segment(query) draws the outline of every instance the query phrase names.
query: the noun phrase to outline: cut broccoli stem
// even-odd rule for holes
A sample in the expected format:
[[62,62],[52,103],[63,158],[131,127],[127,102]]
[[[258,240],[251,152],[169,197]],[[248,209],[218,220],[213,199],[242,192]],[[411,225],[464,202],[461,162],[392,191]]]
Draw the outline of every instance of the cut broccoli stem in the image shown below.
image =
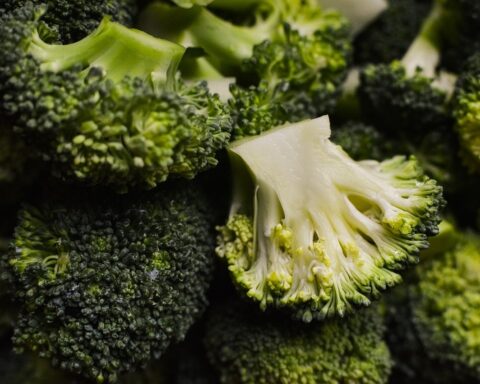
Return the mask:
[[247,138],[233,143],[230,148],[235,177],[234,196],[229,222],[220,231],[218,254],[226,259],[235,282],[247,295],[265,308],[270,305],[294,309],[296,316],[307,322],[315,318],[322,319],[335,314],[343,315],[359,305],[367,305],[383,290],[400,282],[401,278],[397,271],[417,261],[418,252],[428,246],[427,236],[438,233],[438,209],[442,204],[441,187],[424,175],[414,158],[406,159],[400,156],[382,162],[370,161],[355,162],[339,147],[329,141],[330,131],[328,118],[324,117],[274,129],[254,138]]
[[141,31],[127,28],[106,18],[105,18],[94,32],[78,42],[67,45],[60,45],[48,44],[43,41],[37,31],[35,32],[28,50],[41,64],[42,70],[57,72],[67,69],[80,63],[92,67],[98,67],[105,71],[106,77],[118,82],[127,76],[140,78],[152,81],[154,86],[165,86],[169,89],[173,87],[177,68],[184,53],[185,49],[177,44],[155,38]]
[[357,34],[367,26],[381,14],[388,6],[387,1],[385,0],[365,0],[361,1],[355,0],[316,0],[320,5],[326,8],[332,8],[338,10],[348,18],[351,24],[352,33]]
[[422,70],[423,75],[431,78],[435,78],[436,69],[440,61],[441,56],[440,51],[440,30],[444,16],[443,7],[439,1],[435,1],[432,9],[423,24],[420,32],[411,45],[402,59],[402,63],[406,71],[408,76],[414,76],[418,69]]

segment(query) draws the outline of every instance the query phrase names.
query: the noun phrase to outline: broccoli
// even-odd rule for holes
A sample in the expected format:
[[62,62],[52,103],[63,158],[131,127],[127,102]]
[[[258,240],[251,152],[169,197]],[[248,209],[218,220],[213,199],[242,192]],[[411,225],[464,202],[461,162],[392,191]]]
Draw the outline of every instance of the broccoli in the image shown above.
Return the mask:
[[44,21],[50,26],[55,28],[60,34],[63,43],[67,43],[74,42],[81,39],[91,33],[100,23],[104,16],[109,16],[114,20],[128,26],[132,24],[137,9],[136,0],[97,0],[95,1],[81,0],[9,0],[4,2],[0,7],[0,14],[6,12],[11,12],[19,8],[23,7],[28,3],[37,5],[44,4],[48,6],[48,10],[44,17]]
[[[430,358],[417,334],[413,321],[409,290],[418,283],[416,274],[410,273],[406,279],[406,283],[394,288],[389,294],[384,296],[384,302],[386,310],[387,326],[386,339],[395,362],[390,382],[394,384],[421,383],[426,384],[458,384],[463,383],[454,370],[452,366]],[[421,263],[425,263],[440,256],[454,248],[458,243],[460,235],[453,223],[444,220],[439,226],[439,235],[431,239],[431,247],[420,254]]]
[[473,234],[467,234],[463,240],[453,249],[438,257],[430,259],[427,263],[421,264],[417,272],[419,282],[410,289],[413,322],[419,337],[429,357],[453,366],[464,380],[461,382],[480,382],[480,338],[478,332],[480,325],[480,315],[478,309],[480,305],[480,238]]
[[327,8],[331,7],[338,10],[348,18],[352,26],[352,33],[357,34],[363,30],[386,10],[388,6],[387,0],[364,0],[360,2],[356,0],[317,0],[317,3]]
[[388,148],[390,144],[386,142],[386,138],[378,130],[373,127],[360,122],[350,121],[340,126],[332,129],[331,141],[340,146],[344,149],[353,160],[376,160],[380,161],[384,159],[386,154],[389,153]]
[[17,352],[31,351],[51,361],[54,366],[101,382],[115,382],[121,373],[136,370],[163,353],[169,345],[183,339],[190,326],[200,316],[206,305],[206,293],[212,272],[213,261],[212,210],[200,190],[193,185],[168,185],[151,193],[125,196],[97,196],[94,204],[87,189],[84,196],[73,195],[70,201],[50,201],[37,208],[27,207],[21,211],[11,249],[4,261],[4,280],[8,282],[20,311],[15,327],[13,340]]
[[27,146],[24,142],[14,135],[8,123],[0,115],[0,184],[16,182],[21,180],[28,179],[32,176],[27,170],[28,161],[29,161]]
[[315,383],[319,384],[350,383],[364,384],[387,383],[391,368],[390,354],[383,338],[384,329],[383,318],[378,308],[369,308],[347,319],[300,326],[296,323],[279,317],[261,314],[243,303],[231,302],[214,308],[207,324],[205,342],[209,359],[219,374],[221,383],[229,384],[280,383]]
[[328,118],[324,117],[279,128],[259,136],[232,143],[229,149],[234,177],[234,192],[229,221],[219,231],[218,255],[226,261],[234,281],[242,292],[265,308],[271,306],[289,309],[298,318],[306,322],[351,312],[355,306],[370,304],[370,300],[379,297],[380,291],[399,283],[401,279],[398,271],[410,264],[417,263],[417,253],[428,246],[427,237],[438,233],[439,209],[443,205],[442,188],[433,180],[424,175],[415,158],[396,157],[382,162],[371,161],[355,162],[339,147],[329,141],[330,131]]
[[[201,48],[205,54],[198,60],[189,61],[189,65],[183,65],[183,70],[198,77],[217,80],[217,84],[228,84],[232,81],[221,82],[224,76],[233,76],[239,80],[239,84],[232,85],[230,92],[230,113],[235,121],[233,135],[237,138],[257,134],[280,124],[315,117],[332,110],[338,96],[340,85],[345,77],[350,55],[347,21],[336,12],[323,10],[310,1],[292,1],[254,0],[245,2],[216,0],[211,6],[227,15],[234,14],[237,24],[205,8],[183,11],[157,3],[148,9],[143,23],[148,26],[154,24],[159,26],[154,33],[197,50]],[[176,20],[175,26],[170,27],[171,20]]]
[[449,17],[444,23],[442,30],[442,65],[448,70],[455,72],[461,71],[466,60],[476,52],[480,51],[480,32],[479,28],[480,22],[480,3],[477,1],[463,0],[444,0],[445,8],[449,13]]
[[425,17],[426,17],[430,9],[430,2],[425,0],[390,0],[388,9],[379,16],[376,20],[357,36],[354,45],[354,52],[355,62],[359,64],[378,63],[388,63],[396,59],[400,59],[407,50],[411,42],[417,34]]
[[0,24],[2,39],[0,46],[4,54],[0,59],[0,90],[3,97],[2,108],[14,124],[14,131],[25,138],[39,157],[52,165],[54,174],[63,178],[111,186],[123,192],[134,185],[151,189],[170,175],[191,178],[201,171],[216,164],[215,153],[228,143],[231,121],[224,105],[216,95],[212,95],[204,83],[186,84],[174,76],[185,49],[171,42],[154,38],[140,31],[132,30],[105,19],[95,31],[83,40],[70,45],[48,44],[40,36],[52,36],[42,18],[45,9],[29,5],[6,16]]
[[469,60],[456,85],[456,89],[453,100],[454,117],[456,128],[459,134],[464,156],[465,162],[471,170],[480,171],[480,52]]
[[440,32],[445,16],[441,0],[436,0],[418,35],[413,42],[401,61],[395,61],[389,64],[368,65],[362,72],[359,90],[359,97],[365,117],[375,125],[395,134],[401,133],[412,136],[420,136],[428,130],[435,129],[439,126],[449,125],[449,113],[446,107],[449,94],[453,89],[454,82],[450,75],[436,76],[436,69],[440,61]]

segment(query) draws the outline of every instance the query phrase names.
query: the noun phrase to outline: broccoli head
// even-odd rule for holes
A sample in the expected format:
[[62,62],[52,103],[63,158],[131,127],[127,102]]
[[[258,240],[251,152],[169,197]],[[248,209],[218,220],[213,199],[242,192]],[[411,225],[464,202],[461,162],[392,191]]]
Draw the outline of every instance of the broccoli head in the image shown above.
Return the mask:
[[360,122],[350,121],[342,125],[333,129],[331,139],[334,143],[341,146],[349,155],[353,160],[376,160],[380,161],[386,157],[385,154],[389,152],[388,148],[390,144],[386,142],[386,139],[381,132],[373,127]]
[[[209,9],[201,8],[181,12],[177,9],[157,3],[152,5],[145,25],[158,24],[157,34],[204,53],[200,60],[190,61],[188,73],[203,74],[207,78],[216,80],[224,76],[234,76],[240,81],[231,88],[230,112],[234,121],[234,134],[236,138],[257,134],[285,122],[298,121],[327,113],[333,109],[339,93],[339,87],[345,78],[351,51],[347,21],[338,12],[321,10],[313,1],[275,1],[271,0],[229,1],[213,1],[212,8],[221,12],[222,18]],[[174,17],[179,21],[176,26],[164,27]]]
[[382,162],[370,161],[355,162],[344,151],[329,140],[330,132],[328,118],[324,117],[278,128],[259,136],[232,143],[229,150],[234,174],[234,192],[230,215],[226,226],[219,228],[218,255],[226,261],[234,281],[241,291],[264,308],[274,306],[288,309],[305,322],[335,315],[343,315],[360,305],[369,305],[372,298],[379,298],[380,291],[399,283],[401,278],[398,272],[406,266],[417,262],[417,253],[428,246],[427,237],[438,233],[439,209],[443,205],[442,188],[433,180],[424,175],[415,158],[396,157]]
[[307,325],[303,325],[274,316],[266,316],[240,303],[231,302],[215,309],[208,320],[205,342],[209,358],[219,374],[221,383],[229,384],[282,383],[330,384],[339,383],[373,384],[387,383],[392,364],[387,346],[383,340],[384,324],[378,307],[365,310],[345,320],[329,321]]
[[0,6],[0,13],[5,12],[11,12],[28,4],[34,4],[39,5],[44,4],[48,6],[48,10],[44,17],[44,21],[49,25],[57,30],[60,34],[62,42],[67,43],[79,40],[93,31],[100,23],[104,16],[109,16],[113,20],[125,25],[132,24],[137,9],[136,0],[98,0],[94,1],[82,0],[9,0]]
[[438,257],[432,258],[426,264],[421,264],[417,271],[418,277],[418,283],[412,287],[410,294],[411,298],[413,321],[420,339],[430,357],[455,367],[465,380],[462,382],[480,382],[480,336],[478,331],[480,327],[480,314],[478,310],[480,306],[480,238],[476,235],[471,234],[466,236],[455,248]]
[[402,57],[419,31],[423,21],[430,9],[430,2],[425,0],[390,0],[388,8],[370,25],[355,38],[354,49],[355,62],[359,64],[376,63],[388,63]]
[[366,118],[370,120],[374,125],[383,127],[394,134],[403,133],[410,135],[420,136],[426,131],[449,123],[449,112],[447,106],[449,94],[453,89],[454,80],[448,75],[436,76],[436,69],[440,61],[440,32],[444,19],[444,12],[440,0],[436,0],[435,4],[424,22],[420,31],[401,61],[395,61],[389,64],[368,65],[361,73],[360,86],[358,90],[360,102]]
[[161,355],[169,345],[183,339],[188,329],[201,314],[206,305],[206,293],[213,267],[212,211],[202,194],[196,187],[187,184],[169,186],[151,193],[118,197],[97,197],[97,203],[92,203],[91,196],[74,198],[75,202],[46,203],[38,208],[28,207],[21,211],[11,249],[4,261],[10,286],[20,311],[15,327],[13,340],[17,352],[31,351],[51,361],[55,367],[94,379],[98,382],[115,382],[122,372],[133,371]]
[[28,143],[41,159],[50,162],[56,175],[93,184],[106,184],[123,191],[136,185],[150,189],[171,175],[191,178],[200,171],[217,164],[215,153],[229,142],[230,119],[223,104],[216,95],[212,95],[204,83],[190,85],[178,80],[175,73],[185,49],[171,42],[157,39],[137,30],[130,30],[105,18],[95,32],[80,41],[69,45],[48,44],[41,36],[52,37],[42,18],[44,8],[26,6],[6,16],[0,25],[1,35],[5,37],[0,44],[5,53],[0,60],[0,77],[4,111],[14,124],[15,132],[28,138]]
[[480,170],[480,54],[475,54],[468,62],[462,75],[460,76],[456,86],[456,91],[454,97],[454,115],[456,128],[459,133],[461,143],[464,157],[466,163],[471,170]]

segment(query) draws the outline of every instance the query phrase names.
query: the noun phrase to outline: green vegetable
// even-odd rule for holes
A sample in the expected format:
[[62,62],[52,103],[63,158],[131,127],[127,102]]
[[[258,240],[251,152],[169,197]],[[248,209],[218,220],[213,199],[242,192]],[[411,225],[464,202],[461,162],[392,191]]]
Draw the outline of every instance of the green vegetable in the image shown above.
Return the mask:
[[28,4],[32,4],[39,5],[43,4],[48,6],[47,11],[43,19],[48,25],[55,28],[60,34],[61,38],[64,43],[73,42],[81,39],[91,33],[100,23],[105,16],[109,16],[115,21],[128,26],[132,24],[137,9],[136,0],[97,0],[93,1],[83,0],[9,0],[4,2],[0,7],[0,14],[3,12],[11,12]]
[[330,131],[328,119],[324,117],[275,129],[260,136],[234,142],[229,149],[234,180],[234,193],[229,219],[226,226],[220,228],[217,252],[228,264],[233,280],[244,294],[264,307],[286,307],[298,318],[307,322],[336,315],[342,316],[360,306],[370,305],[372,299],[378,298],[382,290],[397,284],[402,280],[399,273],[405,266],[416,263],[418,251],[428,247],[427,236],[438,234],[439,208],[443,205],[442,188],[424,174],[414,158],[397,157],[381,162],[371,161],[355,162],[339,147],[329,141]]
[[38,208],[27,207],[21,211],[11,250],[5,259],[3,269],[10,273],[6,276],[20,311],[13,339],[17,351],[31,351],[51,361],[56,367],[94,379],[99,383],[116,381],[121,373],[136,370],[163,353],[171,344],[182,340],[190,327],[201,315],[207,304],[206,293],[212,274],[213,259],[212,210],[198,189],[190,185],[176,185],[147,194],[102,198],[96,195],[96,204],[91,201],[90,194],[78,197],[73,195],[70,202],[51,201]]
[[419,278],[418,284],[411,289],[411,293],[413,321],[421,341],[426,349],[426,353],[433,359],[453,365],[463,377],[465,382],[480,382],[480,336],[478,330],[480,326],[480,314],[478,310],[480,303],[480,238],[476,235],[468,235],[452,250],[447,252],[439,257],[430,259],[428,263],[422,264],[417,271]]
[[172,175],[192,178],[199,172],[217,164],[216,152],[227,144],[229,138],[230,119],[222,102],[214,95],[210,94],[205,84],[185,84],[174,76],[185,49],[171,42],[154,38],[140,31],[128,29],[107,19],[103,20],[97,30],[81,41],[70,45],[47,44],[40,36],[48,36],[46,24],[41,20],[45,8],[27,6],[5,17],[0,26],[0,33],[5,37],[0,46],[5,53],[0,60],[0,89],[3,95],[2,108],[13,121],[16,132],[28,137],[39,157],[49,163],[54,173],[63,178],[111,186],[123,192],[133,186],[152,188]]
[[387,383],[392,364],[387,346],[383,340],[384,325],[382,316],[377,307],[363,311],[345,320],[331,321],[309,325],[301,325],[276,316],[266,316],[243,304],[228,302],[214,309],[208,322],[205,342],[210,360],[219,373],[221,383],[230,384],[251,384],[262,383],[266,384],[287,383],[325,384],[346,383],[368,384]]

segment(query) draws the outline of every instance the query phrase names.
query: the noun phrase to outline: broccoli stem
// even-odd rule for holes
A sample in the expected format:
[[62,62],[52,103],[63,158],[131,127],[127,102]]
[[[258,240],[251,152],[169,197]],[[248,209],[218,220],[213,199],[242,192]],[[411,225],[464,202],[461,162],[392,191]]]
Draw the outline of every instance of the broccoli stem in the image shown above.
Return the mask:
[[280,11],[272,7],[272,11],[266,20],[260,22],[251,27],[245,27],[237,26],[218,17],[204,8],[201,11],[190,26],[191,37],[195,44],[203,48],[212,59],[222,58],[222,63],[213,63],[220,68],[224,68],[228,73],[228,68],[232,67],[237,68],[245,60],[251,57],[254,46],[273,37],[278,23]]
[[246,11],[250,8],[263,4],[274,6],[276,1],[268,0],[216,0],[211,3],[210,7],[230,11]]
[[36,31],[28,52],[40,61],[42,70],[56,72],[68,69],[80,63],[93,67],[98,67],[105,71],[107,77],[114,81],[119,81],[127,76],[134,77],[139,77],[146,80],[150,79],[154,86],[160,86],[173,87],[176,71],[184,53],[185,49],[179,45],[164,40],[158,39],[138,30],[132,30],[105,18],[94,32],[78,42],[66,45],[60,45],[46,44]]
[[418,35],[410,46],[403,58],[402,63],[409,77],[414,76],[418,69],[421,69],[424,75],[431,78],[435,78],[435,73],[441,57],[440,48],[440,33],[444,17],[443,5],[439,1],[435,1],[431,11],[425,20]]

